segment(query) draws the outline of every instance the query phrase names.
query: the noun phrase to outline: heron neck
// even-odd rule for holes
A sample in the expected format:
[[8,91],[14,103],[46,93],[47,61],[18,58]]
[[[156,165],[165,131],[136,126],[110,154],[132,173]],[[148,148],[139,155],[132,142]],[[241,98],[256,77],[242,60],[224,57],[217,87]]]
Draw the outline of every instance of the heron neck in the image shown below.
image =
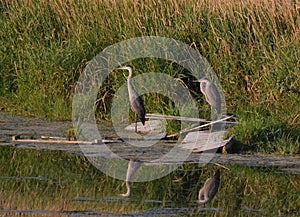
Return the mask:
[[201,199],[196,201],[198,203],[204,204],[208,201],[205,199]]
[[132,69],[130,67],[128,70],[129,72],[128,78],[129,80],[132,76]]
[[132,76],[132,70],[130,67],[128,70],[129,74],[127,78],[128,87],[130,84],[132,86],[131,80]]
[[130,185],[129,181],[126,181],[126,186],[127,190],[126,195],[128,195],[129,197],[130,193]]

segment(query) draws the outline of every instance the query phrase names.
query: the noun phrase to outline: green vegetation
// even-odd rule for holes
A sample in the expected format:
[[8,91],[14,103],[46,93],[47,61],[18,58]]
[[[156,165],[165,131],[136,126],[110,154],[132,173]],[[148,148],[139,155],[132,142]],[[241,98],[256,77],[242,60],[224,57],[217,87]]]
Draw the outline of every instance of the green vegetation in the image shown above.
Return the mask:
[[[209,167],[203,168],[190,164],[184,165],[178,170],[160,179],[149,182],[139,183],[132,183],[132,196],[127,199],[118,198],[117,195],[126,191],[124,181],[113,179],[100,172],[89,163],[85,158],[58,151],[41,151],[25,150],[8,147],[1,147],[0,152],[0,165],[6,165],[1,168],[0,186],[0,210],[18,210],[73,211],[74,213],[86,210],[102,213],[118,213],[129,214],[152,208],[167,208],[190,207],[190,213],[200,214],[206,216],[252,216],[256,214],[260,216],[276,216],[280,215],[299,216],[299,210],[300,198],[298,193],[300,189],[300,175],[277,174],[275,169],[240,167],[242,166],[229,166],[230,170],[221,169],[221,184],[218,194],[206,207],[217,207],[223,209],[218,211],[208,211],[198,210],[198,205],[192,204],[197,198],[198,192],[205,180],[209,175]],[[7,216],[24,216],[18,213],[8,213]],[[33,214],[30,216],[41,216],[41,214]],[[46,212],[45,216],[50,216]]]
[[[300,89],[300,27],[299,4],[295,1],[281,1],[261,0],[254,3],[250,1],[211,1],[201,0],[183,1],[179,0],[157,1],[103,1],[89,0],[77,1],[73,0],[61,1],[57,0],[43,1],[12,1],[0,0],[0,56],[0,109],[20,114],[63,120],[71,118],[71,102],[77,78],[90,60],[107,46],[133,37],[153,35],[173,38],[188,44],[199,51],[212,65],[221,83],[225,95],[228,112],[234,114],[239,121],[234,130],[235,137],[252,150],[280,153],[300,153],[300,106],[300,96],[290,92],[280,92],[281,87]],[[131,62],[135,69],[134,74],[151,71],[157,71],[169,74],[184,82],[190,87],[194,97],[199,101],[199,107],[209,108],[199,93],[199,86],[190,82],[194,79],[180,68],[173,67],[172,63],[146,59]],[[112,73],[99,91],[99,99],[97,103],[97,116],[99,120],[110,120],[111,101],[116,91],[126,81],[121,73]],[[165,97],[158,95],[144,96],[147,111],[175,115],[177,111]]]

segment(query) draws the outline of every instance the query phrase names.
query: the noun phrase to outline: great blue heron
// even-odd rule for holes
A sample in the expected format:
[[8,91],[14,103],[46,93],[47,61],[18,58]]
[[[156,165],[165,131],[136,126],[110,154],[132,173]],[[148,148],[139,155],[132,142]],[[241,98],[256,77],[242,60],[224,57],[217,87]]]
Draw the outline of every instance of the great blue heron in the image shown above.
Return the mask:
[[130,181],[132,176],[141,165],[141,162],[137,160],[131,159],[130,158],[130,162],[129,160],[127,171],[125,183],[126,183],[127,192],[125,194],[121,194],[120,196],[127,197],[129,197],[131,192],[130,189]]
[[143,101],[140,96],[134,88],[131,81],[132,75],[132,68],[129,66],[123,66],[116,69],[123,70],[127,70],[129,71],[129,75],[127,78],[127,82],[129,98],[130,103],[132,111],[135,113],[135,132],[137,132],[137,117],[140,119],[143,125],[145,124],[145,110]]
[[211,175],[210,174],[210,178],[208,178],[204,184],[204,186],[200,189],[198,197],[198,203],[205,204],[209,202],[215,195],[218,191],[219,186],[220,182],[220,170],[217,170],[213,176]]
[[206,99],[206,100],[217,112],[219,115],[221,112],[221,99],[220,94],[215,84],[210,81],[206,78],[203,78],[199,80],[196,80],[196,82],[200,82],[200,89],[201,91],[204,95]]
[[[200,82],[200,89],[202,93],[203,93],[205,97],[207,102],[211,105],[212,108],[216,110],[217,114],[217,115],[221,114],[221,98],[218,89],[214,83],[210,81],[206,78],[203,78],[199,80],[196,80],[196,82]],[[218,131],[221,127],[220,123],[216,123],[212,129],[214,131]],[[223,146],[222,151],[222,153],[227,153],[226,148],[227,147]]]

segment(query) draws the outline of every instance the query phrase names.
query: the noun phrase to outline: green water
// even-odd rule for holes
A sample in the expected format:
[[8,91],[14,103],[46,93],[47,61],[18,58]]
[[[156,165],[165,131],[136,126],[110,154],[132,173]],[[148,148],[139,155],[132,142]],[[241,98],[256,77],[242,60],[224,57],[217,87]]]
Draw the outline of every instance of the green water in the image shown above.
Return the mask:
[[[124,181],[109,177],[92,166],[86,158],[69,154],[61,151],[47,151],[18,149],[11,147],[0,147],[0,172],[0,215],[17,216],[21,213],[39,216],[44,215],[75,215],[88,216],[95,215],[114,216],[118,215],[125,216],[177,216],[300,216],[300,175],[284,174],[275,168],[244,167],[235,165],[228,166],[229,170],[221,168],[221,183],[219,191],[213,200],[204,207],[195,203],[199,190],[209,175],[209,166],[200,167],[196,164],[189,164],[183,165],[167,176],[153,181],[132,183],[132,195],[127,199],[118,195],[126,192]],[[214,166],[212,170],[216,170],[218,166]]]

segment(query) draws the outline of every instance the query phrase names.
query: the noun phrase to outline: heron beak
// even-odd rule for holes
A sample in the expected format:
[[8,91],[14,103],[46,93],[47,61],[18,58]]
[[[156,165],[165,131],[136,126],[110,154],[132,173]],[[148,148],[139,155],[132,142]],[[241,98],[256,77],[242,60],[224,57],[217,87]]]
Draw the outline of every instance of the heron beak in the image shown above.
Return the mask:
[[123,73],[123,76],[127,79],[129,78]]
[[200,83],[206,81],[206,79],[204,78],[201,79],[192,81],[195,82],[199,82]]
[[[118,67],[120,68],[116,68],[116,70],[124,70],[124,68],[122,67]],[[127,79],[127,77],[123,72],[123,76]]]
[[194,80],[191,82],[201,82],[201,78],[200,80]]

